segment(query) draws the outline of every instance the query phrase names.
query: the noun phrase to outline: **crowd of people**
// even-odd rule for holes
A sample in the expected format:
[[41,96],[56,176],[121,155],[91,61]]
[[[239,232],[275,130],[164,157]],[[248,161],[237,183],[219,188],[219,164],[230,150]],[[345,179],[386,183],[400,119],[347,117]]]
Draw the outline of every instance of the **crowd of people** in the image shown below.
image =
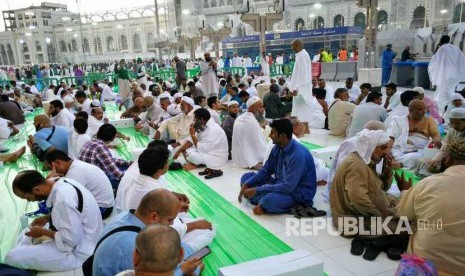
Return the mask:
[[[349,77],[342,86],[333,88],[322,79],[311,77],[311,59],[300,39],[292,42],[295,61],[292,76],[271,78],[264,68],[259,72],[241,76],[218,72],[219,65],[207,52],[199,63],[200,74],[191,79],[186,78],[187,64],[177,56],[171,62],[176,74],[175,80],[154,79],[147,75],[144,60],[136,59],[135,67],[123,60],[113,66],[118,78],[118,92],[113,92],[114,84],[106,80],[87,84],[48,86],[41,91],[32,83],[11,82],[0,90],[0,138],[5,139],[18,133],[17,125],[25,123],[24,114],[42,106],[45,113],[34,116],[33,123],[36,132],[26,140],[28,148],[43,164],[46,176],[35,170],[24,170],[15,177],[12,184],[14,195],[26,200],[43,202],[45,215],[36,219],[20,233],[17,244],[6,254],[5,263],[14,267],[43,271],[64,271],[82,267],[93,275],[126,275],[154,272],[182,275],[200,274],[203,260],[186,257],[212,243],[217,229],[207,220],[189,216],[189,196],[171,191],[164,175],[170,170],[203,168],[198,175],[207,179],[222,177],[227,165],[249,170],[237,181],[238,201],[250,200],[255,215],[291,213],[299,217],[319,217],[327,214],[313,207],[318,186],[327,185],[327,195],[334,223],[345,236],[354,236],[350,252],[372,261],[383,251],[397,261],[405,251],[434,262],[439,271],[453,275],[461,273],[465,259],[464,221],[461,217],[465,207],[462,203],[465,162],[465,101],[459,93],[452,93],[446,114],[420,87],[400,92],[394,83],[386,84],[386,98],[366,82],[357,87]],[[413,224],[423,220],[442,219],[442,230],[424,231],[414,228],[414,234],[346,234],[343,217],[384,218],[406,217]],[[111,104],[121,111],[121,119],[134,121],[134,129],[152,140],[134,161],[123,160],[113,148],[131,138],[118,131],[105,112]],[[330,165],[314,157],[299,141],[305,134],[305,122],[313,129],[327,129],[328,135],[346,137]],[[402,174],[393,174],[394,169],[414,169],[424,163],[431,175],[415,185]],[[24,148],[0,157],[4,162],[14,162],[26,152]],[[400,198],[388,194],[394,177],[401,192]],[[437,155],[425,161],[426,151],[437,148]],[[134,80],[127,73],[132,70],[136,73]],[[259,97],[261,89],[270,90]],[[232,58],[232,67],[240,64]]]

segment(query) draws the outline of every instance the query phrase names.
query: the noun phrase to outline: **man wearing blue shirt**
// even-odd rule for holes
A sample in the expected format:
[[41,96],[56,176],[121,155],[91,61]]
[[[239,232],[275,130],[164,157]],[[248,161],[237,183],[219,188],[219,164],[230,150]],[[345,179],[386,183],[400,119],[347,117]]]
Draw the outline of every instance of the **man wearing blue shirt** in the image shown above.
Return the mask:
[[396,56],[396,53],[392,51],[392,44],[387,44],[387,48],[383,51],[382,56],[382,85],[384,85],[388,83],[389,82],[393,64],[393,61]]
[[[181,205],[177,197],[170,191],[163,189],[154,189],[143,197],[137,209],[124,212],[113,219],[104,229],[101,238],[114,229],[123,226],[135,226],[143,229],[148,225],[155,223],[165,225],[171,225],[179,212]],[[138,233],[133,231],[122,231],[113,234],[106,238],[98,247],[94,255],[92,275],[97,276],[115,275],[123,271],[133,269],[133,254],[135,247],[135,241]],[[175,275],[190,275],[202,264],[201,260],[194,259],[182,263],[175,271]],[[184,256],[187,257],[194,253],[190,247],[182,244],[184,251]]]
[[309,151],[298,142],[292,139],[293,127],[291,122],[287,119],[278,119],[271,123],[271,129],[270,137],[275,145],[271,152],[270,157],[261,169],[256,173],[247,173],[242,176],[241,181],[242,188],[238,198],[240,203],[243,197],[249,199],[252,204],[256,205],[253,210],[255,215],[261,215],[267,213],[286,213],[296,205],[312,206],[317,187],[315,165],[312,157]]
[[37,156],[39,160],[43,161],[45,156],[46,152],[52,149],[56,149],[68,153],[68,138],[69,130],[61,126],[52,126],[49,117],[45,114],[39,114],[34,119],[34,126],[36,130],[35,136],[30,136],[27,143],[33,153]]

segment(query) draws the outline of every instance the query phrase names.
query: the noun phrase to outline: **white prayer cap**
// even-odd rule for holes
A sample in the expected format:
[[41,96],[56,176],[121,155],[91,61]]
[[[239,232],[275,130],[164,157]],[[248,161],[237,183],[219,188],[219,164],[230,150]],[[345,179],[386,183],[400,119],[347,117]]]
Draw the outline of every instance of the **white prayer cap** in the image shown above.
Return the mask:
[[64,100],[65,103],[70,103],[74,102],[74,99],[73,98],[69,96],[65,96],[63,100]]
[[465,108],[459,107],[460,108],[455,108],[451,110],[449,118],[458,119],[465,119]]
[[452,102],[456,100],[460,100],[465,101],[465,98],[459,93],[454,93],[451,95],[450,102]]
[[166,91],[162,93],[159,95],[160,100],[162,98],[171,98],[171,94],[169,92]]
[[249,108],[262,99],[258,98],[260,97],[254,96],[250,98],[249,98],[246,103],[247,107]]
[[249,75],[248,74],[247,79],[253,79],[253,77]]
[[227,106],[229,107],[234,105],[238,105],[239,107],[239,102],[238,102],[234,100],[227,102]]
[[99,100],[95,99],[91,101],[91,105],[95,107],[100,107],[101,105]]
[[417,87],[413,88],[413,91],[415,91],[419,93],[420,94],[424,94],[425,91],[424,90],[422,87]]
[[178,105],[174,104],[172,104],[167,107],[167,111],[171,116],[175,116],[181,113],[181,109]]
[[184,102],[188,104],[193,107],[194,107],[195,103],[193,99],[189,97],[185,96],[182,97],[182,102]]
[[175,99],[182,98],[183,96],[183,94],[179,92],[177,93],[175,93],[173,97]]
[[105,89],[105,84],[101,83],[99,83],[98,86],[99,87],[103,89],[104,87]]

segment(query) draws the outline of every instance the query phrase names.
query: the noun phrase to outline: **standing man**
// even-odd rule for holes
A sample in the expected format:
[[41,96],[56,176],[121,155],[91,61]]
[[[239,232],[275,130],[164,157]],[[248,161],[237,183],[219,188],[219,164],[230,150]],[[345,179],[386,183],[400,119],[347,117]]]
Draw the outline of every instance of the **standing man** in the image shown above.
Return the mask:
[[179,88],[181,84],[181,81],[186,79],[186,66],[185,62],[181,60],[176,56],[174,57],[174,61],[176,65],[176,87],[178,87]]
[[136,62],[137,64],[137,72],[136,79],[137,77],[137,82],[139,85],[143,84],[147,85],[146,69],[144,64],[143,63],[142,58],[138,57]]
[[266,54],[266,52],[262,52],[261,59],[260,57],[261,74],[262,72],[264,76],[268,76],[270,75],[270,71],[269,58]]
[[311,61],[307,52],[304,48],[304,42],[299,39],[292,41],[291,47],[295,55],[295,62],[291,80],[288,86],[289,90],[293,92],[294,98],[293,96],[292,116],[298,117],[301,121],[310,123],[311,119],[311,114],[310,109],[312,104],[313,98],[311,78]]
[[434,54],[429,64],[428,70],[430,79],[433,85],[437,85],[435,99],[438,105],[439,110],[443,110],[454,91],[457,84],[462,81],[465,75],[465,54],[457,46],[450,44],[450,37],[446,35],[441,38],[438,50]]
[[232,62],[231,67],[242,67],[242,61],[240,57],[239,57],[237,52],[235,52],[234,55],[233,59],[232,57]]
[[114,73],[117,75],[118,79],[118,95],[124,100],[129,96],[130,90],[130,81],[129,72],[128,70],[124,59],[121,59],[119,64],[115,64],[115,66]]
[[382,56],[382,85],[386,85],[389,81],[392,69],[393,61],[396,56],[396,53],[392,51],[392,44],[387,44],[387,47],[385,51],[383,51]]
[[205,61],[200,62],[201,76],[202,90],[203,94],[207,97],[212,96],[217,96],[219,89],[219,84],[217,80],[217,64],[212,59],[209,52],[204,54]]

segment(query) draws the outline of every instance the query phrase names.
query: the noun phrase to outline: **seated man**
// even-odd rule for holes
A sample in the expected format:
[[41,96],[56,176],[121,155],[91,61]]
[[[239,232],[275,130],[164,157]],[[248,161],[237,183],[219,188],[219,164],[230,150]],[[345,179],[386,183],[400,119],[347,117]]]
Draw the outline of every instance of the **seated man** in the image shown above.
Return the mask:
[[63,102],[59,100],[54,100],[50,102],[50,105],[48,110],[48,114],[50,117],[51,124],[55,126],[62,126],[69,131],[73,128],[73,124],[75,117],[68,109],[63,107]]
[[349,94],[349,101],[355,103],[356,99],[357,100],[361,93],[361,89],[358,86],[354,85],[354,81],[353,78],[350,77],[346,79],[345,83],[345,87],[347,90]]
[[447,135],[443,141],[440,152],[439,151],[434,158],[429,162],[428,171],[432,173],[437,173],[443,171],[443,163],[447,148],[450,143],[455,140],[465,140],[465,108],[460,107],[453,109],[450,113],[450,118],[449,116],[451,128],[448,132]]
[[286,107],[282,102],[278,94],[279,92],[279,86],[276,84],[272,84],[274,85],[270,85],[270,91],[265,95],[263,100],[265,109],[265,117],[269,119],[274,119],[283,117],[286,113],[290,113],[290,110],[286,110],[285,107]]
[[97,133],[100,127],[106,123],[108,123],[108,118],[104,118],[104,112],[102,108],[100,107],[95,107],[91,109],[91,112],[89,117],[87,121],[88,123],[88,133],[90,137],[94,137]]
[[150,135],[150,128],[153,128],[158,121],[160,116],[163,112],[164,111],[161,107],[155,100],[156,99],[152,96],[148,96],[143,98],[143,105],[146,109],[147,110],[143,113],[139,115],[140,120],[135,127],[136,130],[146,135]]
[[[79,118],[76,114],[76,118],[73,123],[74,131],[70,132],[68,140],[68,155],[74,159],[78,158],[80,152],[86,143],[92,139],[87,133],[88,125],[86,119]],[[84,114],[88,114],[85,111]]]
[[221,113],[221,108],[222,106],[220,101],[219,101],[217,96],[212,96],[208,98],[207,103],[208,107],[208,111],[209,111],[213,120],[219,125],[221,125],[220,116],[218,112],[219,110]]
[[68,130],[61,126],[52,126],[49,117],[45,114],[40,114],[34,117],[34,126],[36,130],[34,136],[30,135],[27,144],[31,151],[31,153],[35,154],[40,161],[43,161],[46,153],[48,150],[55,149],[61,150],[67,153],[68,151],[68,140],[69,130]]
[[232,138],[235,120],[236,119],[239,112],[239,103],[236,101],[231,101],[227,103],[228,107],[228,114],[224,119],[222,123],[222,127],[226,135],[228,142],[228,160],[231,160],[231,154]]
[[76,102],[76,107],[77,111],[83,111],[88,113],[89,115],[91,112],[91,106],[90,108],[91,103],[91,99],[87,98],[86,94],[82,91],[78,91],[75,96]]
[[366,104],[361,104],[355,107],[352,115],[352,119],[348,131],[348,138],[354,137],[357,133],[361,131],[368,122],[373,120],[383,122],[387,119],[387,113],[384,107],[381,106],[382,102],[382,94],[378,92],[371,92],[366,98]]
[[389,154],[392,142],[387,134],[381,130],[371,130],[365,129],[353,138],[353,146],[347,151],[348,155],[338,164],[330,191],[330,202],[334,225],[339,227],[337,218],[347,216],[363,216],[367,217],[374,216],[386,216],[394,214],[394,210],[390,208],[389,201],[384,191],[386,191],[390,188],[392,180],[390,162],[385,162],[384,173],[382,177],[378,175],[375,168],[378,163]]
[[394,158],[404,167],[409,169],[414,168],[419,164],[420,160],[423,156],[423,150],[428,146],[431,138],[436,148],[441,148],[441,136],[437,124],[433,118],[425,116],[426,110],[425,104],[420,100],[417,99],[410,102],[409,107],[409,114],[404,116],[396,117],[388,127],[387,133],[395,140],[392,152]]
[[348,91],[344,88],[338,88],[334,95],[334,102],[330,105],[328,113],[328,126],[330,131],[332,135],[339,136],[345,136],[353,111],[355,107],[355,104],[349,102],[349,95]]
[[234,124],[234,128],[232,138],[232,147],[231,149],[232,159],[235,165],[241,168],[253,168],[260,169],[266,151],[267,143],[262,128],[257,120],[263,113],[263,102],[257,97],[252,97],[247,101],[248,111],[237,117]]
[[45,157],[46,161],[51,164],[52,170],[47,177],[48,178],[59,176],[63,176],[76,181],[89,190],[97,202],[103,219],[107,218],[112,212],[114,204],[115,205],[113,189],[108,178],[102,170],[96,166],[76,159],[71,159],[63,151],[57,150],[48,151]]
[[298,142],[292,138],[293,128],[291,122],[287,119],[280,119],[272,122],[270,137],[275,145],[271,153],[269,158],[262,168],[256,173],[247,173],[242,176],[241,181],[241,190],[238,198],[240,203],[243,196],[251,201],[251,203],[258,206],[253,208],[254,215],[262,215],[266,213],[285,213],[298,204],[308,207],[313,206],[313,199],[317,188],[315,167],[312,156],[308,150]]
[[134,105],[121,114],[121,119],[130,118],[138,118],[138,117],[144,110],[143,98],[141,97],[135,98]]
[[409,110],[408,107],[411,101],[415,99],[418,99],[419,93],[415,91],[411,90],[407,90],[400,94],[400,104],[398,105],[390,111],[388,111],[388,116],[385,121],[386,126],[390,125],[392,120],[397,117],[400,116],[404,116],[409,114]]
[[95,165],[104,171],[110,180],[114,189],[117,189],[119,183],[125,171],[131,163],[122,159],[114,158],[109,150],[108,145],[115,140],[117,132],[115,127],[110,124],[104,124],[99,130],[95,138],[86,143],[80,152],[79,156],[79,160]]
[[366,103],[366,100],[369,93],[372,88],[371,84],[369,83],[364,83],[360,85],[360,89],[361,93],[360,94],[355,101],[356,106],[357,105]]
[[24,123],[25,119],[23,112],[19,106],[14,102],[9,100],[8,96],[4,94],[0,96],[1,97],[0,106],[0,117],[10,121],[15,125]]
[[[39,201],[46,200],[46,205],[51,211],[50,215],[37,218],[20,234],[16,245],[6,256],[5,263],[19,268],[43,271],[65,271],[80,268],[85,260],[92,254],[103,227],[102,221],[98,206],[92,194],[78,182],[67,178],[53,179],[46,179],[36,170],[27,170],[19,173],[15,178],[12,185],[15,195],[29,201]],[[44,227],[48,223],[49,229]]]
[[[184,250],[181,246],[181,242],[177,233],[169,226],[158,224],[154,224],[148,226],[139,232],[136,238],[135,247],[132,259],[134,270],[127,270],[115,275],[118,276],[151,275],[156,275],[162,272],[167,274],[165,275],[175,275],[178,264],[182,262],[185,254]],[[200,260],[198,266],[202,266],[202,261]]]
[[462,107],[465,108],[465,98],[459,93],[453,93],[446,108],[447,109],[443,116],[444,118],[444,127],[445,129],[449,129],[450,127],[450,122],[449,120],[450,114],[453,109]]
[[190,127],[194,120],[194,101],[190,98],[186,96],[182,96],[181,107],[182,112],[180,114],[166,120],[160,123],[159,127],[156,132],[154,139],[156,140],[160,139],[161,134],[165,131],[168,130],[170,137],[174,138],[177,141],[171,146],[175,149],[179,147],[185,143],[190,136]]
[[423,101],[425,103],[426,109],[427,114],[435,119],[438,124],[442,124],[444,121],[440,114],[439,114],[437,102],[432,98],[428,96],[425,95],[425,92],[423,87],[416,87],[411,90],[418,92],[419,93],[418,98],[419,99]]
[[[465,180],[465,139],[452,140],[446,151],[444,162],[446,170],[442,173],[425,178],[406,191],[398,205],[397,216],[405,216],[417,226],[413,228],[414,232],[410,237],[408,253],[432,261],[438,269],[439,275],[462,275],[465,262],[465,252],[461,249],[465,248],[465,238],[463,234],[465,223],[463,216],[465,209],[463,202],[465,191],[463,187]],[[405,183],[404,179],[396,178],[400,182]],[[406,185],[411,186],[411,183]]]
[[[101,236],[102,237],[117,228],[124,226],[135,226],[142,229],[151,224],[172,225],[179,211],[181,204],[176,196],[168,190],[162,189],[154,189],[147,193],[140,202],[136,210],[132,209],[124,212],[113,219],[105,228]],[[119,272],[133,268],[132,260],[137,232],[131,231],[120,231],[109,236],[101,242],[95,252],[93,263],[92,275],[99,276],[115,275]],[[201,261],[195,260],[184,261],[178,268],[175,275],[191,275],[201,263]],[[182,244],[184,251],[184,259],[195,252],[189,246]]]
[[183,154],[188,163],[183,167],[187,170],[195,168],[199,165],[206,165],[207,167],[204,172],[205,178],[208,179],[220,176],[223,174],[220,168],[224,166],[228,163],[228,145],[226,135],[224,131],[214,120],[210,115],[210,112],[204,108],[200,108],[194,111],[194,123],[190,128],[190,137],[173,156],[173,159],[177,159],[181,153]]

